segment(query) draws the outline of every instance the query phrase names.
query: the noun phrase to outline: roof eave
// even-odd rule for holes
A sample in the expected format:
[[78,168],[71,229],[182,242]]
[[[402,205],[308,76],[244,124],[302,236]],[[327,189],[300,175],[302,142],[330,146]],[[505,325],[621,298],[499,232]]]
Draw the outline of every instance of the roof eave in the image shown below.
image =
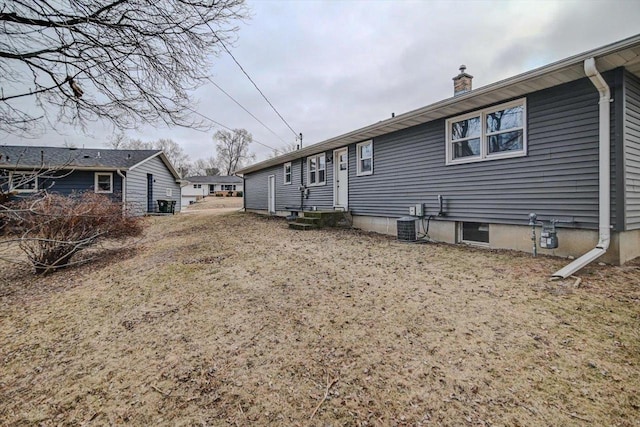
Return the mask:
[[[640,34],[621,41],[566,58],[553,63],[479,88],[396,116],[321,142],[290,153],[260,162],[237,171],[236,174],[245,174],[301,158],[323,151],[334,149],[420,124],[451,116],[486,105],[521,96],[531,92],[544,89],[585,77],[583,70],[583,60],[593,57],[599,59],[607,64],[598,64],[602,72],[629,64],[637,66],[640,61]],[[618,53],[629,49],[628,53],[620,58],[612,58]]]

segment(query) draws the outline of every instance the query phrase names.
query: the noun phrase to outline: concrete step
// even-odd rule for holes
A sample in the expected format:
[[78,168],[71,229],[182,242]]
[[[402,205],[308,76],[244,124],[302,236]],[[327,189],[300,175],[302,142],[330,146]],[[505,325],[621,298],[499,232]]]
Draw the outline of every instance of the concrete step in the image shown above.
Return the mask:
[[295,222],[293,222],[288,224],[289,228],[293,229],[298,230],[304,231],[312,229],[318,229],[319,227],[318,225],[314,224],[310,224]]
[[304,217],[322,218],[327,217],[332,217],[336,215],[341,215],[342,213],[343,212],[331,211],[304,211],[303,214]]
[[322,218],[310,217],[300,217],[295,220],[296,223],[318,225],[322,222]]

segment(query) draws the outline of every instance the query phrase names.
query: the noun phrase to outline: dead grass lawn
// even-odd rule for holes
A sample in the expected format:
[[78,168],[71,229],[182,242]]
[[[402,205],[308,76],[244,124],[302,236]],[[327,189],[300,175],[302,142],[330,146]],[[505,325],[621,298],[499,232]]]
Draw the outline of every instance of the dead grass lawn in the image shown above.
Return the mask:
[[3,263],[0,278],[0,425],[284,425],[288,426],[485,425],[605,425],[640,426],[640,271],[637,266],[592,266],[580,273],[581,284],[549,282],[546,277],[567,261],[445,245],[406,245],[387,237],[348,230],[292,231],[284,221],[239,213],[221,215],[209,214],[150,218],[144,239],[133,249],[104,251],[96,262],[38,279]]

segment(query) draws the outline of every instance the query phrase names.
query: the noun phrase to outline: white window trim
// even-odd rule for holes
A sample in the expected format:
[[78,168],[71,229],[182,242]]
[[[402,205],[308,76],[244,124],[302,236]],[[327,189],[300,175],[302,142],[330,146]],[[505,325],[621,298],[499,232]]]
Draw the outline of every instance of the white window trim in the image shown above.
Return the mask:
[[[288,162],[283,164],[283,184],[286,185],[291,185],[292,183],[292,162]],[[287,166],[289,167],[289,171],[288,175],[289,177],[289,181],[287,181],[287,171],[286,173]]]
[[[307,186],[310,187],[318,186],[322,186],[326,185],[327,177],[327,166],[326,157],[325,153],[318,154],[307,157]],[[324,157],[324,170],[325,172],[324,177],[324,181],[319,181],[315,183],[311,183],[310,176],[310,162],[312,158],[316,158],[316,177],[318,177],[320,169],[319,168],[319,161],[320,157]]]
[[347,197],[348,195],[348,190],[349,168],[349,151],[348,147],[342,147],[333,151],[333,206],[334,208],[338,207],[343,208],[346,210],[348,209],[348,201],[342,205],[338,206],[337,203],[338,193],[337,182],[339,171],[339,158],[338,153],[342,151],[346,152],[346,159],[347,171],[346,175]]
[[[452,165],[487,161],[500,159],[521,157],[526,156],[528,152],[527,123],[527,107],[526,98],[521,98],[516,100],[447,119],[445,124],[446,140],[446,165]],[[502,152],[489,155],[486,137],[500,132],[486,133],[486,117],[488,113],[520,105],[523,107],[523,124],[522,128],[513,128],[513,130],[523,130],[523,150]],[[457,159],[453,159],[453,144],[451,136],[451,123],[471,118],[474,117],[480,117],[481,132],[479,138],[481,143],[479,156],[471,156]]]
[[[94,189],[95,193],[104,194],[112,194],[114,189],[113,186],[113,173],[109,172],[96,172],[94,175]],[[98,183],[98,177],[100,176],[109,176],[110,180],[110,190],[108,191],[99,190]]]
[[[357,176],[365,176],[373,174],[374,166],[374,154],[373,140],[369,140],[361,142],[356,145],[356,152]],[[360,156],[360,147],[367,144],[371,144],[371,170],[362,172],[361,168],[361,160],[365,160]]]
[[[488,236],[490,242],[483,242],[463,239],[463,224],[466,222],[478,223],[479,222],[475,221],[459,221],[458,224],[458,232],[459,240],[458,238],[459,243],[462,243],[470,246],[474,246],[486,248],[490,248],[491,234],[491,224],[486,223],[489,229]],[[480,224],[486,224],[484,223],[479,223]]]
[[[39,189],[39,182],[37,173],[33,172],[23,172],[13,171],[9,173],[9,188],[10,192],[23,193],[36,193]],[[22,189],[13,187],[14,182],[13,178],[15,174],[21,175],[23,176],[34,175],[35,187],[34,189]]]

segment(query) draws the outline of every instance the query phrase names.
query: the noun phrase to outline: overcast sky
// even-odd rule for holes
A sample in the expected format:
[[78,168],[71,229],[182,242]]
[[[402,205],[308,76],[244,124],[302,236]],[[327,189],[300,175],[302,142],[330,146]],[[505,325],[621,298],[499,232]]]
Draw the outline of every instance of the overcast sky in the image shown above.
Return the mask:
[[[452,80],[461,64],[465,64],[476,88],[636,34],[640,29],[640,4],[637,0],[607,1],[416,1],[294,0],[290,1],[248,0],[252,17],[241,25],[232,53],[295,131],[304,135],[303,144],[307,146],[390,117],[392,112],[400,114],[453,96]],[[212,85],[203,86],[194,95],[196,110],[231,128],[245,128],[261,143],[276,149],[295,141],[294,134],[275,114],[229,56],[224,53],[212,61],[211,78],[275,132],[276,137]],[[214,131],[205,133],[188,129],[145,126],[137,131],[127,132],[127,136],[146,140],[170,138],[179,143],[192,160],[215,155]],[[111,131],[108,127],[98,125],[85,132],[65,126],[35,139],[3,137],[6,144],[52,145],[73,144],[79,147],[103,147]],[[251,148],[259,161],[267,158],[272,150],[255,142]]]

